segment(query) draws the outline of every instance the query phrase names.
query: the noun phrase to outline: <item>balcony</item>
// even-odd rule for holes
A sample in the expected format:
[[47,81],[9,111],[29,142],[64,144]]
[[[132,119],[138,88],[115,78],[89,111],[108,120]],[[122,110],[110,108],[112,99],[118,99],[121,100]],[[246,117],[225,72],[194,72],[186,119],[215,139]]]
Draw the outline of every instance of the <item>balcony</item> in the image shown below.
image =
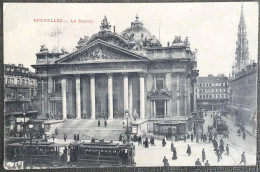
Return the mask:
[[17,97],[15,98],[6,98],[5,97],[4,102],[9,102],[22,101],[30,101],[30,98],[25,98]]
[[28,85],[16,84],[12,84],[8,83],[10,84],[5,84],[5,87],[14,88],[18,88],[16,87],[23,88],[27,88],[31,87]]

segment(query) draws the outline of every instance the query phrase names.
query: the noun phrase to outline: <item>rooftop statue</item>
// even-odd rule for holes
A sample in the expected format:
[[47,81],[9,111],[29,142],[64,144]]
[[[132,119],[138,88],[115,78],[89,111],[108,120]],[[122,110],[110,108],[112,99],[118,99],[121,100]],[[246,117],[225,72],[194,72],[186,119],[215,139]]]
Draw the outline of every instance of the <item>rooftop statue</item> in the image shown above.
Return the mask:
[[109,22],[108,21],[106,16],[104,16],[104,18],[101,23],[100,29],[103,30],[110,30],[111,26]]
[[45,45],[44,43],[42,46],[41,44],[40,52],[48,52],[48,49]]
[[79,42],[78,40],[78,45],[83,45],[86,41],[87,43],[87,41],[89,37],[88,36],[84,36],[84,38],[80,38]]
[[184,41],[184,44],[189,47],[190,45],[190,43],[187,36]]
[[181,41],[181,36],[175,36],[175,38],[173,42],[173,44],[178,43],[183,43],[182,39]]

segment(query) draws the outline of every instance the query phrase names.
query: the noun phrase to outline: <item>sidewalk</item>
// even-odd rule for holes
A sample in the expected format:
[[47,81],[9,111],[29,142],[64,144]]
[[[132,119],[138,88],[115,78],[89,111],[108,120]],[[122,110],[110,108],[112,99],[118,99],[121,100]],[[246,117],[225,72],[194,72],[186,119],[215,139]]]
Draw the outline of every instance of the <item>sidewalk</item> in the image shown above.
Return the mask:
[[[246,133],[256,138],[257,136],[257,129],[255,129],[255,133],[253,133],[252,128],[248,126],[244,126]],[[227,118],[229,119],[233,122],[234,122],[231,118],[231,117],[228,113]]]

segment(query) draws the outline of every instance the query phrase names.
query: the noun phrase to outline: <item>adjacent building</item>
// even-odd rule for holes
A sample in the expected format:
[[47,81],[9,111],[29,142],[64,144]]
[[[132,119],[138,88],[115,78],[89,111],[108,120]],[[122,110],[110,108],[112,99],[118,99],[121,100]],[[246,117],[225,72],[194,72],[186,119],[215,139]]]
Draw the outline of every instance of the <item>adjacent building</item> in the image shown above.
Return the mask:
[[95,34],[90,37],[86,36],[79,40],[76,51],[69,53],[62,51],[62,53],[50,51],[43,45],[37,55],[36,64],[31,66],[36,69],[37,78],[39,76],[38,85],[39,109],[40,115],[53,114],[55,118],[68,119],[88,119],[86,120],[105,118],[112,120],[116,118],[126,119],[126,112],[129,112],[130,118],[135,118],[142,123],[146,123],[148,132],[162,134],[177,134],[182,135],[187,132],[187,125],[190,113],[196,108],[196,79],[198,75],[196,56],[196,51],[191,51],[188,36],[183,40],[180,36],[176,36],[172,43],[165,47],[162,46],[159,40],[144,27],[137,15],[135,21],[131,22],[131,26],[119,34],[115,30],[115,26],[111,32],[111,26],[105,16],[101,23],[100,30]]
[[197,102],[198,110],[217,111],[219,111],[223,113],[227,112],[227,107],[229,100],[229,82],[228,84],[229,79],[224,74],[220,74],[216,76],[214,76],[211,74],[207,75],[209,76],[203,77],[198,77]]
[[23,116],[23,113],[26,113],[27,116],[33,115],[37,115],[37,79],[36,75],[27,68],[20,64],[18,66],[13,64],[5,64],[4,67],[4,92],[5,90],[4,97],[4,113],[6,118],[8,118],[12,116],[15,117]]
[[235,61],[232,72],[232,78],[230,81],[230,90],[231,94],[230,103],[230,113],[232,118],[236,123],[237,125],[241,125],[248,129],[251,132],[256,133],[257,119],[257,63],[249,61],[248,43],[247,36],[246,26],[243,11],[243,5],[241,8],[241,13],[240,20],[238,28],[238,36],[236,45],[236,56]]

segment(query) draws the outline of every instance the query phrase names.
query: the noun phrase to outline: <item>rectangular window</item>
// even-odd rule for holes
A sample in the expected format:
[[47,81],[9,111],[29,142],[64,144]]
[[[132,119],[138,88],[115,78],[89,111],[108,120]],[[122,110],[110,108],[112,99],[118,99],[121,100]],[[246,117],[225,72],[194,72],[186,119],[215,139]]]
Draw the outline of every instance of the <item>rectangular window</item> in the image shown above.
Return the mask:
[[10,78],[7,78],[7,84],[10,84]]
[[20,79],[17,79],[17,85],[20,85]]
[[164,78],[162,77],[156,77],[156,89],[158,90],[162,90],[164,87]]
[[11,78],[11,83],[13,86],[14,82],[14,78]]

